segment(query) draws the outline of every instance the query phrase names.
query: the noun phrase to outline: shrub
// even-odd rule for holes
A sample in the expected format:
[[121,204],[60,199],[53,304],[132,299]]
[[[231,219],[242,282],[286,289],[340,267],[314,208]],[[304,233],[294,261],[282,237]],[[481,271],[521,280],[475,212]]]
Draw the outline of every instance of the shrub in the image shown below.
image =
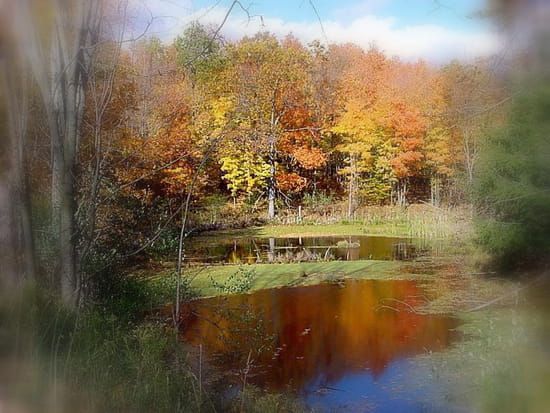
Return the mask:
[[211,277],[212,285],[220,291],[224,293],[243,293],[249,291],[251,287],[253,281],[256,276],[256,272],[254,268],[239,267],[237,271],[229,276],[224,283],[218,282]]

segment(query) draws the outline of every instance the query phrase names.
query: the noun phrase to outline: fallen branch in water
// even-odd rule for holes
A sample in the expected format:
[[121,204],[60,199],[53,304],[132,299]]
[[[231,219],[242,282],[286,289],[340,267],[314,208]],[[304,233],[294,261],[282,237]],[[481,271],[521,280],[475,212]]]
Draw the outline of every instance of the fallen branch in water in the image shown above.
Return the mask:
[[387,309],[392,310],[396,312],[400,312],[401,310],[397,308],[386,305],[380,305],[376,307],[376,311],[378,311],[382,309]]
[[[413,307],[409,304],[401,300],[400,300],[393,298],[383,298],[380,302],[389,301],[395,302],[404,306],[408,308],[410,312],[415,313],[416,315],[417,312],[414,307]],[[392,309],[396,311],[400,311],[401,310],[392,307],[385,304],[381,304],[381,305],[377,307],[377,309],[386,308]]]

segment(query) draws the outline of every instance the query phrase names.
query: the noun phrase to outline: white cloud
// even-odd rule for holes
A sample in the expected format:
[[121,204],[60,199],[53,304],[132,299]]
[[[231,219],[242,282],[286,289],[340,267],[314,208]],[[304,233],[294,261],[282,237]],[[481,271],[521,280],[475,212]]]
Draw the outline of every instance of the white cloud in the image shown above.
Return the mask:
[[340,17],[347,17],[351,15],[362,15],[371,14],[388,3],[389,3],[389,0],[361,0],[349,6],[337,9],[334,12],[335,16]]
[[[235,10],[226,21],[221,33],[227,38],[235,40],[247,35],[253,35],[259,31],[269,31],[281,38],[291,32],[305,43],[316,39],[331,43],[342,43],[351,42],[367,49],[374,43],[389,56],[398,56],[406,60],[416,60],[420,58],[437,63],[445,62],[453,58],[468,59],[491,54],[498,51],[500,41],[497,35],[488,31],[473,33],[462,32],[437,25],[415,25],[402,28],[397,27],[395,19],[377,17],[373,15],[359,15],[348,25],[335,20],[325,20],[322,25],[318,22],[300,22],[284,21],[278,18],[260,17],[248,18],[243,12]],[[204,24],[219,26],[227,13],[226,9],[215,7],[210,9],[203,9],[190,13],[180,14],[179,22],[162,36],[163,40],[169,41],[183,31],[184,27],[192,21],[198,20]],[[159,2],[163,0],[149,0]]]

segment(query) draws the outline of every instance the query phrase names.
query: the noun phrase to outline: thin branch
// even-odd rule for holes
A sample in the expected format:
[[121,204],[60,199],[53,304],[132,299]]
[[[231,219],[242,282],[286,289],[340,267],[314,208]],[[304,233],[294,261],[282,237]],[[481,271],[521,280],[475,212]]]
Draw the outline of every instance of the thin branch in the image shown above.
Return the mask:
[[315,5],[313,0],[308,0],[309,4],[313,10],[318,20],[321,30],[323,36],[327,44],[329,44],[329,42],[328,38],[324,29],[324,26],[322,22],[321,18]]
[[519,288],[513,290],[494,299],[489,301],[470,309],[464,311],[467,312],[472,312],[480,310],[488,307],[494,304],[512,296],[516,295],[525,290],[544,279],[549,277],[549,273],[544,273],[527,284]]

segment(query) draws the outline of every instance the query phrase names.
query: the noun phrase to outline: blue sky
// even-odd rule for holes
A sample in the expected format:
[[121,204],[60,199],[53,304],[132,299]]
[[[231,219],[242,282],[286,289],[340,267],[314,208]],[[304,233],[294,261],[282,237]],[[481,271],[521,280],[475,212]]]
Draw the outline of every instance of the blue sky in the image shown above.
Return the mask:
[[[334,1],[330,0],[269,0],[251,0],[241,2],[254,13],[271,17],[277,17],[287,21],[305,21],[312,22],[318,20],[311,5],[312,2],[322,20],[332,20],[336,19],[344,23],[349,23],[360,14],[372,14],[382,17],[391,17],[396,18],[398,26],[406,26],[431,23],[432,24],[440,24],[450,28],[469,30],[482,28],[486,23],[479,19],[469,18],[472,14],[483,8],[483,1],[477,0],[349,0]],[[199,9],[212,5],[212,1],[206,0],[194,0],[192,3],[195,8]],[[225,0],[220,3],[228,7],[232,1]]]
[[[475,17],[476,13],[484,8],[484,1],[479,0],[276,0],[240,0],[254,18],[248,19],[246,13],[236,7],[221,31],[225,37],[235,40],[245,35],[251,35],[261,30],[267,30],[281,37],[291,32],[305,43],[317,39],[327,43],[341,43],[352,42],[366,48],[374,43],[389,56],[398,56],[405,60],[423,59],[437,63],[442,63],[454,58],[469,60],[496,52],[499,46],[499,39],[488,21]],[[220,24],[232,2],[231,0],[132,0],[138,3],[145,3],[150,11],[159,18],[154,26],[155,34],[168,43],[193,20],[216,26]],[[319,18],[313,9],[311,3],[315,5]]]

